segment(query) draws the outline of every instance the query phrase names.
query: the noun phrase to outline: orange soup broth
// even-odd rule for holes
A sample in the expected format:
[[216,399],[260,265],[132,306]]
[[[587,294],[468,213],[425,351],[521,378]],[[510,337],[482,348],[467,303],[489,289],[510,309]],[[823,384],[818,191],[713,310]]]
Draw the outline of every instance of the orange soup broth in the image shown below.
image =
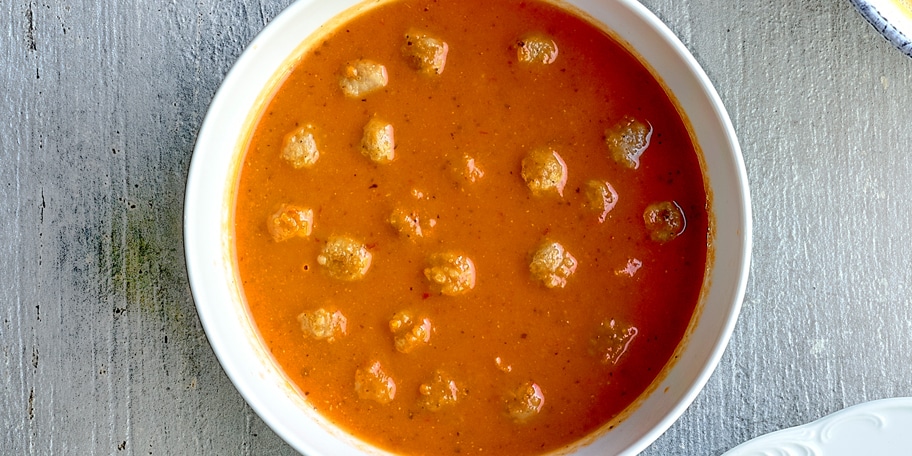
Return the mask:
[[[246,300],[263,339],[282,368],[319,413],[360,438],[385,449],[408,454],[532,454],[563,447],[600,428],[639,397],[668,362],[691,320],[704,278],[707,246],[707,199],[699,163],[687,129],[664,90],[630,52],[584,20],[546,3],[478,0],[443,1],[409,0],[375,7],[317,41],[276,90],[254,129],[240,174],[236,211],[237,260]],[[336,281],[323,272],[315,259],[328,236],[342,232],[364,241],[374,257],[365,279],[353,282]],[[569,178],[562,198],[534,198],[520,175],[522,156],[542,143],[556,147],[568,165]],[[466,295],[451,297],[432,293],[422,272],[429,252],[462,251],[475,261],[478,285]],[[604,143],[604,130],[626,114],[648,120],[655,132],[637,170],[626,169],[612,160]],[[565,289],[548,289],[530,278],[529,256],[544,238],[559,240],[580,262]],[[399,52],[408,29],[426,29],[450,44],[444,73],[432,78],[411,69]],[[389,86],[360,100],[347,99],[338,88],[338,75],[345,62],[364,57],[387,65]],[[406,355],[395,351],[388,326],[391,314],[406,309],[431,319],[435,329],[429,345]],[[265,222],[282,202],[313,207],[316,223],[311,238],[273,242]],[[376,113],[395,125],[397,159],[389,165],[374,165],[359,153],[362,125]],[[643,211],[649,203],[676,200],[688,219],[684,234],[664,245],[652,241],[643,227]],[[284,135],[307,122],[318,126],[321,157],[313,169],[295,170],[279,158]],[[430,412],[418,408],[418,388],[438,368],[453,374],[467,392],[452,409]],[[612,319],[639,331],[617,364],[603,364],[588,351],[597,324]],[[385,405],[359,399],[353,388],[355,370],[378,359],[397,382],[396,399]],[[301,312],[327,306],[340,309],[348,319],[348,334],[332,343],[305,338],[296,317]],[[519,425],[504,413],[505,392],[529,379],[540,385],[546,399],[540,415]],[[388,223],[389,214],[399,204],[421,207],[438,218],[432,236],[415,241],[401,237]],[[559,44],[559,56],[551,66],[532,67],[516,62],[515,42],[528,32],[545,32]],[[581,186],[592,177],[610,181],[620,200],[603,224],[585,206]],[[449,171],[466,152],[476,158],[486,175],[474,184],[462,183]],[[633,258],[643,265],[632,277],[620,273]]]

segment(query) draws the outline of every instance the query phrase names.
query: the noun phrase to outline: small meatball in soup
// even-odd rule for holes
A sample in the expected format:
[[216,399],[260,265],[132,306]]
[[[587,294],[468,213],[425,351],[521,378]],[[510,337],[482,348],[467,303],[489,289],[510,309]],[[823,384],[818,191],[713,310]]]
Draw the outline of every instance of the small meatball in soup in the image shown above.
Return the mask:
[[351,98],[359,98],[377,91],[387,86],[388,82],[388,74],[385,66],[376,62],[369,60],[356,60],[345,65],[342,71],[339,83],[342,90],[345,95]]

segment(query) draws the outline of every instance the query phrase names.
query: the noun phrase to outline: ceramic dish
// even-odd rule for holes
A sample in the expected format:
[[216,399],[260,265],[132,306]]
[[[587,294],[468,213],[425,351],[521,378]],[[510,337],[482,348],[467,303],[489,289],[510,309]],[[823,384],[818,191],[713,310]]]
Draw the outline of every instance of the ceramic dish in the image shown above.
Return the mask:
[[723,456],[853,456],[861,454],[870,454],[884,456],[912,454],[912,435],[909,431],[912,427],[912,398],[896,398],[869,402],[854,406],[835,413],[808,424],[771,433],[742,444],[728,452]]
[[[357,0],[300,0],[269,24],[237,61],[214,98],[200,132],[193,155],[186,191],[184,237],[189,277],[198,312],[213,349],[234,385],[263,420],[295,449],[312,456],[327,455],[385,454],[342,432],[313,411],[270,356],[256,330],[244,302],[234,265],[231,229],[232,194],[243,149],[244,132],[251,127],[257,107],[290,64],[289,58],[300,54],[300,44],[333,17],[359,4]],[[630,0],[575,0],[568,2],[604,24],[613,35],[634,50],[668,88],[690,121],[692,133],[704,155],[706,176],[710,186],[715,224],[715,252],[710,276],[686,338],[676,352],[677,362],[670,363],[645,395],[630,408],[623,420],[565,451],[580,455],[635,454],[650,444],[678,418],[701,390],[721,357],[736,322],[744,292],[750,260],[751,224],[748,186],[740,149],[728,115],[706,75],[683,45],[664,24],[640,4]]]
[[877,31],[902,52],[908,56],[912,57],[912,0],[851,0],[857,9]]

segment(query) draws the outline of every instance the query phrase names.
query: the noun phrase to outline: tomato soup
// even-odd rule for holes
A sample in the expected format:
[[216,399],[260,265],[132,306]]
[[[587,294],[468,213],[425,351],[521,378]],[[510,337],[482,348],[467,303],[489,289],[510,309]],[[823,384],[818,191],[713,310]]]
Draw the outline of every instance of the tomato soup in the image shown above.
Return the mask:
[[272,355],[316,412],[362,440],[401,454],[538,454],[562,448],[604,427],[638,399],[671,360],[693,316],[704,281],[711,243],[709,204],[699,157],[685,123],[666,91],[634,54],[590,22],[544,1],[406,0],[382,2],[316,38],[270,95],[250,134],[238,181],[234,234],[239,275],[250,312]]

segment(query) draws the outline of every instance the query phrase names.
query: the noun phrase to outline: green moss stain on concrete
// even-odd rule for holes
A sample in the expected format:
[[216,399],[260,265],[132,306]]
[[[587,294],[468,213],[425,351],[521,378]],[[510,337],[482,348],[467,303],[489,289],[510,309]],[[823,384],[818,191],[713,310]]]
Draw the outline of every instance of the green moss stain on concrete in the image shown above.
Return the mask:
[[126,301],[126,307],[114,307],[115,314],[137,309],[144,315],[157,316],[164,320],[180,323],[187,319],[186,306],[193,306],[189,296],[184,267],[179,216],[164,213],[165,219],[145,216],[134,210],[128,210],[125,218],[112,224],[109,239],[101,241],[110,249],[107,253],[104,244],[99,247],[101,269],[107,272],[112,293]]

